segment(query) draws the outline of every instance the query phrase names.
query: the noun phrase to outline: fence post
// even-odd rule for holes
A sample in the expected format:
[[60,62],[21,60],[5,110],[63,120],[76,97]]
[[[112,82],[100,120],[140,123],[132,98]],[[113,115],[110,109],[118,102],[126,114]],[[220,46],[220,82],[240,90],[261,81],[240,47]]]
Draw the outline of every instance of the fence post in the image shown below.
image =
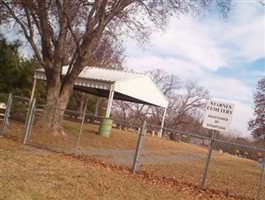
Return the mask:
[[134,174],[135,174],[138,168],[139,164],[139,159],[141,152],[142,148],[142,144],[145,132],[146,122],[145,120],[141,128],[140,133],[138,136],[138,140],[136,149],[133,163],[132,172]]
[[78,148],[80,141],[82,132],[85,119],[86,113],[86,108],[83,113],[83,115],[80,129],[78,138],[76,146],[76,150]]
[[25,125],[24,133],[23,144],[27,144],[29,136],[30,131],[33,118],[34,109],[35,107],[36,100],[34,97],[33,101],[30,101],[30,103],[28,111],[26,120]]
[[264,154],[263,159],[262,170],[260,178],[258,192],[257,196],[257,200],[261,200],[260,199],[262,193],[264,181],[264,175],[265,171],[264,173],[265,169],[265,156]]
[[217,131],[213,131],[212,137],[208,153],[208,155],[205,168],[202,180],[202,182],[201,186],[204,187],[206,180],[206,178],[207,174],[210,161],[213,148],[215,140],[216,132]]
[[6,107],[5,114],[4,118],[1,132],[1,136],[3,136],[5,133],[6,127],[8,123],[8,120],[10,116],[10,112],[12,103],[12,94],[10,93],[8,97],[8,99]]
[[32,116],[29,126],[29,132],[27,138],[27,143],[29,138],[30,138],[33,124],[34,123],[34,119],[36,112],[36,102],[35,100],[32,111]]

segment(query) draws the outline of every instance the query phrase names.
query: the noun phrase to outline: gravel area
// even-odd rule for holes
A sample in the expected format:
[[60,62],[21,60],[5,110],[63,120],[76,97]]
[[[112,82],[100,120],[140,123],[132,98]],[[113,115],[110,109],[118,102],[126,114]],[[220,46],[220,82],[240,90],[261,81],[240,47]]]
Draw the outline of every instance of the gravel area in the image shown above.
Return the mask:
[[[161,164],[165,162],[170,163],[180,162],[193,161],[199,160],[205,158],[206,158],[207,154],[197,153],[181,152],[165,151],[161,152],[161,150],[144,150],[141,155],[140,162],[142,164]],[[127,150],[107,149],[103,149],[81,150],[63,150],[57,149],[57,151],[61,151],[61,152],[80,155],[80,154],[89,156],[94,157],[100,160],[106,161],[114,164],[127,165],[132,165],[135,153],[135,150]]]

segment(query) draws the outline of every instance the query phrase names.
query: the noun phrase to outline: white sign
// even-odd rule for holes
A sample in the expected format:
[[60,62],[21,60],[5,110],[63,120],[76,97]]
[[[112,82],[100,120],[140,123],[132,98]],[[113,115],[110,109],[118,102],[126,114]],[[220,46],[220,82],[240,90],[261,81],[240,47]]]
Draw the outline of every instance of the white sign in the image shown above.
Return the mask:
[[232,118],[234,107],[234,105],[235,104],[226,102],[214,100],[208,100],[207,103],[206,110],[204,116],[203,127],[206,128],[215,130],[220,131],[226,132],[229,130]]

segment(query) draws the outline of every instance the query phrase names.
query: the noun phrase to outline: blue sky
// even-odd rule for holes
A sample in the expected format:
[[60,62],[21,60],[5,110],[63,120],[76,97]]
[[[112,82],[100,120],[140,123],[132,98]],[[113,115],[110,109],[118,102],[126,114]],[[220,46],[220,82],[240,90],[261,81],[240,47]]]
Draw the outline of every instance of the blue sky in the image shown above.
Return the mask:
[[154,69],[162,69],[169,73],[177,75],[183,80],[192,80],[209,90],[212,97],[226,101],[234,102],[235,106],[235,110],[231,126],[232,130],[238,130],[241,136],[250,136],[250,132],[247,129],[247,123],[253,116],[253,92],[255,92],[258,80],[265,76],[265,7],[260,6],[256,0],[233,1],[229,16],[225,21],[216,16],[205,15],[205,17],[196,18],[189,16],[181,16],[178,18],[172,18],[166,30],[162,32],[156,32],[152,34],[150,44],[147,48],[142,49],[138,46],[136,41],[131,40],[126,42],[126,52],[128,56],[126,66],[131,69],[140,72],[148,71]]

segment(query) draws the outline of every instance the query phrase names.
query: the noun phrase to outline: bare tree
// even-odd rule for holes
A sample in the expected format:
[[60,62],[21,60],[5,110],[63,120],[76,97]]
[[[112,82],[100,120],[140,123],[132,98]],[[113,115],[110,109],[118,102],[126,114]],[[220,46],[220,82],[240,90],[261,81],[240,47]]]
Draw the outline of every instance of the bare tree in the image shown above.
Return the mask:
[[130,104],[128,102],[117,100],[116,99],[113,103],[113,110],[112,112],[115,117],[119,119],[124,121],[129,120]]
[[119,40],[115,40],[114,42],[113,38],[107,35],[104,35],[96,49],[94,53],[93,54],[93,58],[94,62],[97,67],[101,67],[113,69],[122,70],[124,69],[123,64],[125,57],[124,53],[124,49],[120,41]]
[[[204,109],[207,99],[209,99],[209,92],[205,89],[194,82],[188,81],[184,82],[179,79],[176,75],[171,74],[159,69],[147,72],[155,83],[156,83],[161,90],[161,92],[165,95],[169,102],[165,123],[165,127],[170,128],[189,129],[189,131],[194,128],[189,125],[201,126],[202,112],[200,112]],[[162,118],[163,118],[164,110],[163,108],[152,106],[145,106],[141,104],[130,103],[126,102],[116,101],[114,104],[113,114],[118,118],[132,122],[138,123],[145,120],[154,125],[160,126]],[[195,128],[198,132],[198,127]]]
[[[139,41],[144,41],[151,31],[151,22],[158,28],[163,28],[169,16],[182,13],[195,12],[203,10],[208,7],[213,6],[217,6],[221,11],[221,13],[227,13],[229,6],[231,0],[199,0],[195,1],[185,0],[163,0],[159,1],[151,0],[118,0],[114,1],[106,0],[36,0],[0,0],[0,17],[1,25],[15,29],[22,33],[30,45],[37,59],[45,70],[47,81],[47,108],[56,107],[61,109],[65,109],[76,78],[86,65],[90,65],[94,63],[94,53],[99,48],[99,44],[105,34],[110,36],[114,43],[120,36],[130,30]],[[46,109],[43,116],[43,121],[42,125],[47,128],[53,129],[55,133],[62,133],[62,128],[61,124],[63,113],[60,109],[52,113],[50,109]],[[66,76],[62,77],[62,67],[66,62],[69,66]]]
[[207,90],[202,87],[198,86],[195,82],[188,81],[184,83],[183,82],[181,90],[179,92],[180,94],[175,98],[171,98],[170,103],[170,108],[168,112],[168,117],[169,115],[167,122],[171,126],[176,126],[182,123],[185,123],[192,124],[192,121],[190,121],[192,118],[188,121],[185,120],[186,116],[190,115],[195,117],[197,112],[204,109],[205,105],[207,99],[209,99],[209,94],[208,90]]
[[115,100],[113,103],[113,110],[112,112],[114,117],[121,120],[125,121],[129,121],[132,123],[141,123],[145,120],[146,120],[150,110],[150,108],[153,106],[136,103],[126,102],[125,101]]
[[[113,69],[119,70],[123,70],[123,68],[122,64],[124,61],[125,56],[124,55],[124,49],[119,41],[117,41],[113,43],[113,41],[110,36],[106,35],[104,35],[94,53],[93,54],[93,62],[90,63],[98,67]],[[79,97],[76,99],[79,105],[78,112],[83,112],[86,108],[89,101],[91,101],[91,95],[87,93],[80,91],[74,91],[75,95],[73,96]]]
[[[145,120],[147,120],[150,122],[159,126],[161,124],[162,116],[163,118],[164,109],[161,109],[161,108],[148,105],[118,101],[115,101],[113,107],[113,114],[123,120],[129,120],[132,122],[136,123],[140,123]],[[178,77],[174,75],[171,75],[160,69],[156,69],[156,70],[146,72],[160,89],[163,94],[170,97],[174,95],[174,91],[180,87],[179,85],[180,81]]]
[[[152,79],[160,89],[162,93],[166,96],[169,102],[169,105],[167,110],[169,113],[171,105],[170,103],[170,101],[176,97],[176,92],[181,86],[180,87],[181,82],[179,78],[176,75],[170,74],[160,69],[154,69],[156,70],[146,72]],[[149,117],[149,121],[158,126],[161,124],[161,121],[163,117],[164,111],[164,109],[157,107],[151,107],[151,117]]]
[[[188,124],[192,124],[193,121],[199,119],[201,115],[200,116],[199,110],[203,109],[206,101],[209,97],[209,92],[202,87],[198,86],[198,84],[194,82],[188,81],[184,82],[179,79],[176,75],[169,74],[162,70],[155,70],[148,73],[152,78],[155,83],[160,87],[162,92],[167,98],[169,102],[167,112],[166,125],[169,127],[175,127],[179,125],[184,123]],[[152,107],[152,119],[154,124],[160,125],[163,114],[163,110],[157,107]]]
[[256,139],[264,143],[265,143],[265,77],[258,81],[257,91],[254,95],[254,102],[255,106],[254,111],[254,115],[255,119],[250,120],[249,123],[249,130],[253,131],[252,132],[252,136]]

